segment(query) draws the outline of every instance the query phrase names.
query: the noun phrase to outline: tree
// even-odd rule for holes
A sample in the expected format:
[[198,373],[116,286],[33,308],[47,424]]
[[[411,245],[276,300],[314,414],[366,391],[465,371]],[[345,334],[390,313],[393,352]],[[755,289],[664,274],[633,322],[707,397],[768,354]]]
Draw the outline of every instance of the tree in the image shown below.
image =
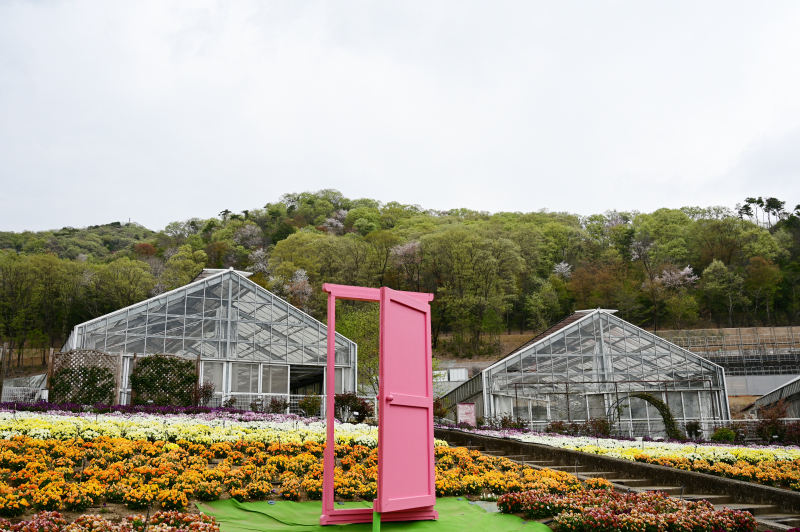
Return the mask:
[[337,306],[336,331],[358,344],[358,365],[357,369],[358,381],[358,389],[361,394],[374,395],[378,393],[379,377],[379,304],[370,302],[344,302]]
[[308,304],[310,299],[313,294],[313,289],[309,281],[307,273],[303,269],[298,269],[293,275],[291,279],[283,289],[288,296],[290,303],[295,306],[306,312],[309,312]]
[[184,245],[179,249],[177,253],[171,256],[168,260],[161,278],[167,290],[171,290],[189,283],[202,271],[208,258],[205,252],[199,250],[195,251],[188,245]]
[[525,309],[529,315],[528,323],[535,332],[539,332],[543,331],[556,322],[561,312],[560,304],[558,294],[553,285],[549,281],[541,280],[538,289],[526,297]]
[[[59,301],[61,296],[60,291],[64,269],[63,262],[53,254],[31,256],[30,261],[36,275],[36,296],[38,319],[42,332],[46,335],[49,347],[53,345],[59,328],[59,320],[60,308]],[[45,355],[47,348],[43,347],[42,364],[46,364]]]
[[15,346],[18,350],[18,366],[21,361],[22,348],[26,338],[33,327],[36,311],[36,276],[35,271],[26,259],[15,254],[9,253],[0,253],[0,330],[2,334],[10,343],[9,358]]
[[744,306],[749,302],[748,298],[743,294],[744,284],[744,279],[739,275],[732,271],[721,261],[715,259],[703,272],[702,278],[704,290],[711,301],[711,305],[721,306],[727,314],[729,327],[733,327],[733,315],[734,309],[738,306]]
[[744,286],[754,305],[754,314],[758,312],[758,309],[762,302],[766,312],[767,323],[771,323],[771,310],[772,304],[782,279],[782,275],[779,267],[770,261],[762,257],[752,257],[746,269],[747,277],[745,281]]

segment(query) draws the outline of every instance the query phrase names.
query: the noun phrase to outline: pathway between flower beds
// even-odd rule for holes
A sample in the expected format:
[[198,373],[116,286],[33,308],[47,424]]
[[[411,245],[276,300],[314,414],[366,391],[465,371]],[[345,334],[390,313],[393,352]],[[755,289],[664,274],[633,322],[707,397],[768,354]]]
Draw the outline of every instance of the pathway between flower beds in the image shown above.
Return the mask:
[[477,450],[488,456],[502,457],[535,469],[548,469],[572,473],[584,481],[593,478],[604,478],[610,481],[617,491],[628,493],[664,492],[671,497],[691,501],[709,501],[716,509],[727,508],[746,511],[756,516],[762,531],[768,529],[778,531],[800,526],[800,493],[678,469],[636,462],[543,445],[455,430],[436,429],[436,437],[471,450]]

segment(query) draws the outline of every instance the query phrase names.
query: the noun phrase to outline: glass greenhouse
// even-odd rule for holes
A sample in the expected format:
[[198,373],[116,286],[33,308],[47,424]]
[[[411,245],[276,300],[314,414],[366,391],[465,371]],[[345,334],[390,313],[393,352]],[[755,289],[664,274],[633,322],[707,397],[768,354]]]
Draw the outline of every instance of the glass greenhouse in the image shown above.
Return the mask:
[[511,416],[535,428],[541,428],[553,421],[573,422],[599,418],[609,419],[618,433],[629,435],[664,435],[664,426],[656,407],[633,394],[648,394],[666,403],[680,426],[691,419],[703,422],[730,419],[724,374],[721,367],[633,325],[614,315],[616,311],[597,309],[576,312],[471,379],[445,396],[444,402],[452,412],[457,403],[475,403],[476,416],[491,417]]
[[[127,404],[130,396],[129,378],[133,357],[165,353],[200,361],[201,379],[215,384],[215,406],[233,396],[240,407],[258,399],[280,396],[287,398],[294,408],[298,398],[308,394],[322,395],[326,378],[327,332],[326,326],[248,279],[249,273],[230,270],[206,270],[193,282],[183,287],[76,326],[62,350],[91,349],[122,356],[122,382],[119,404]],[[335,387],[337,393],[355,391],[357,355],[357,345],[340,334],[336,334]]]

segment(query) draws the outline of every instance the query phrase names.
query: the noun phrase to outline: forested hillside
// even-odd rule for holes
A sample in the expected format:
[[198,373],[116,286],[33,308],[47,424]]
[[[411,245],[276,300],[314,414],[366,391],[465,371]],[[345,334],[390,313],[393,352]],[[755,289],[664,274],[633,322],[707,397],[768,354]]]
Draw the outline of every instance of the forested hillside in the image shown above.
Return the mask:
[[789,210],[776,198],[750,198],[735,207],[661,209],[651,213],[609,211],[589,216],[542,211],[526,213],[490,213],[467,210],[433,211],[419,206],[346,198],[335,189],[283,195],[277,202],[237,214],[225,209],[216,218],[175,221],[158,233],[134,224],[114,223],[80,229],[66,228],[48,232],[0,233],[0,336],[16,345],[33,338],[58,343],[75,324],[187,283],[204,267],[231,267],[254,272],[252,279],[319,318],[324,318],[325,298],[320,285],[327,282],[433,292],[434,345],[461,357],[494,352],[498,333],[512,329],[540,330],[577,308],[616,308],[625,320],[654,329],[797,323],[800,318],[800,205]]

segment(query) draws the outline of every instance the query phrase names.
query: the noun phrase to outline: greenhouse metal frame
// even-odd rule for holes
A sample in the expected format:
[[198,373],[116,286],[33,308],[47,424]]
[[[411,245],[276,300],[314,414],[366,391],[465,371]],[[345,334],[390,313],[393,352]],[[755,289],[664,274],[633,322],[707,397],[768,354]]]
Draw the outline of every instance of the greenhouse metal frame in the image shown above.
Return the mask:
[[579,422],[600,418],[610,420],[618,433],[634,436],[664,434],[664,425],[654,405],[632,394],[647,394],[666,403],[681,426],[690,421],[699,421],[705,428],[711,421],[730,420],[724,368],[619,318],[614,310],[596,309],[575,312],[503,359],[493,364],[445,396],[445,405],[453,411],[457,403],[474,402],[478,416],[498,418],[508,416],[533,428],[543,428],[552,421]]
[[[134,354],[138,357],[166,353],[198,361],[202,380],[214,383],[216,393],[210,405],[217,406],[234,397],[238,408],[245,407],[255,401],[267,402],[273,398],[285,398],[296,412],[299,398],[311,394],[323,395],[325,388],[327,351],[326,345],[327,329],[325,325],[247,278],[250,273],[231,270],[204,271],[208,276],[176,289],[76,326],[62,349],[93,349],[122,356],[120,404],[128,404],[130,399],[129,377],[133,366]],[[336,393],[355,391],[357,359],[357,345],[337,332],[336,336],[335,385]]]

